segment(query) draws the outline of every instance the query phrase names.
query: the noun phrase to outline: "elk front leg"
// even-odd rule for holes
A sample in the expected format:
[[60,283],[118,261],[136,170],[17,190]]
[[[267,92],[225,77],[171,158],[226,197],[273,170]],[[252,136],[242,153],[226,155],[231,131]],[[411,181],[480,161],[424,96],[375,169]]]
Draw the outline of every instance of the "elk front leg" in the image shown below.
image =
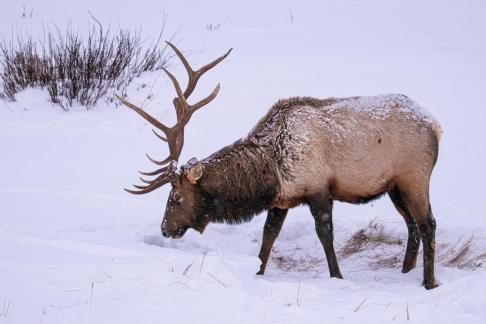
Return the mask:
[[261,263],[260,269],[257,273],[257,275],[263,275],[266,267],[269,256],[274,243],[279,234],[288,211],[288,209],[271,208],[273,209],[268,210],[267,217],[264,227],[263,233],[262,244],[259,256]]
[[332,212],[333,201],[325,196],[320,196],[312,198],[309,202],[310,209],[315,221],[315,226],[316,232],[324,248],[329,269],[330,275],[332,277],[342,278],[339,268],[333,244],[333,235]]

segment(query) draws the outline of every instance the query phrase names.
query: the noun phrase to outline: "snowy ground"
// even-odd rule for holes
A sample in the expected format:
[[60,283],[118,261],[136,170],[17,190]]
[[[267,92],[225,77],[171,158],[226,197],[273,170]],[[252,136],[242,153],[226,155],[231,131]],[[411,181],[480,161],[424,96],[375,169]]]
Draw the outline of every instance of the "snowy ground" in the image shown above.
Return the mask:
[[[359,322],[485,323],[486,319],[486,266],[478,264],[460,269],[446,265],[455,249],[473,235],[474,243],[466,258],[472,258],[486,249],[486,177],[483,170],[486,162],[484,86],[486,82],[486,7],[482,1],[450,2],[347,1],[321,3],[281,1],[272,3],[215,1],[173,3],[149,0],[121,3],[114,1],[3,1],[0,5],[0,32],[7,36],[16,27],[40,36],[44,25],[69,23],[84,29],[90,21],[88,9],[103,22],[129,27],[142,27],[147,37],[157,35],[164,11],[169,15],[169,34],[182,27],[180,47],[192,51],[191,60],[197,66],[233,47],[232,55],[200,82],[199,96],[203,96],[219,81],[223,89],[213,104],[195,114],[187,132],[182,161],[194,156],[201,158],[245,135],[277,98],[309,94],[317,97],[367,95],[395,92],[407,94],[429,109],[444,127],[439,160],[432,179],[431,201],[438,224],[438,288],[428,292],[421,286],[422,264],[408,274],[401,274],[397,262],[387,263],[404,250],[403,244],[380,244],[351,257],[339,256],[344,280],[330,279],[308,210],[303,208],[292,210],[279,238],[265,277],[254,276],[259,266],[258,253],[264,219],[262,215],[241,226],[210,225],[203,236],[191,231],[178,241],[161,238],[160,228],[168,187],[141,197],[129,196],[121,188],[137,181],[136,169],[153,169],[143,154],[164,155],[166,148],[151,135],[150,128],[130,110],[102,104],[88,112],[77,106],[67,113],[49,103],[46,92],[33,89],[20,94],[16,103],[0,103],[0,323],[350,323]],[[375,220],[394,241],[406,238],[406,226],[387,198],[366,206],[337,205],[335,209],[336,249],[341,250],[356,231]],[[156,96],[145,107],[167,122],[173,119],[171,104],[172,89],[163,74],[153,72],[136,81],[129,92],[130,100],[140,104],[150,91]],[[206,25],[223,23],[218,30],[209,30]]]

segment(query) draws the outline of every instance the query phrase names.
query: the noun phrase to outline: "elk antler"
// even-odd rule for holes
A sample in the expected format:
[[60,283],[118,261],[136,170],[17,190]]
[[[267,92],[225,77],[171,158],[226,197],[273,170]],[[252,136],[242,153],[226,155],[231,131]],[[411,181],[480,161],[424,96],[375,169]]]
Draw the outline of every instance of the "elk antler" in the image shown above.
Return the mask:
[[182,62],[188,74],[188,85],[183,93],[177,80],[166,68],[162,68],[171,80],[175,88],[177,95],[173,100],[173,104],[176,112],[177,121],[174,126],[169,127],[160,122],[139,107],[129,102],[117,95],[114,96],[123,104],[136,112],[151,124],[165,134],[165,137],[153,130],[154,134],[160,139],[168,143],[169,149],[169,153],[168,157],[161,161],[154,160],[148,154],[147,156],[152,162],[163,167],[152,172],[139,172],[143,175],[150,176],[160,175],[151,180],[140,179],[148,185],[144,186],[133,185],[140,190],[134,190],[124,189],[128,192],[134,194],[142,194],[150,192],[177,178],[177,164],[184,142],[184,127],[189,121],[193,113],[197,110],[211,102],[217,95],[221,86],[218,84],[209,96],[192,105],[188,104],[187,100],[194,90],[200,77],[206,72],[215,66],[228,56],[232,49],[225,54],[196,71],[193,70],[181,52],[171,42],[165,42],[171,47]]

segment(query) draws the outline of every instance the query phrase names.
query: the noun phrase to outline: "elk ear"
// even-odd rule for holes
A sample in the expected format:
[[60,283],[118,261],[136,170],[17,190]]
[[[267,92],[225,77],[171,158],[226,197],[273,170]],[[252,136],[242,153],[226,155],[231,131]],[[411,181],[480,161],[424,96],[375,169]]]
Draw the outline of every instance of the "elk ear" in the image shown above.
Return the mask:
[[197,162],[191,166],[187,173],[187,178],[191,184],[196,184],[197,182],[202,176],[204,172],[204,167],[202,163],[201,162]]

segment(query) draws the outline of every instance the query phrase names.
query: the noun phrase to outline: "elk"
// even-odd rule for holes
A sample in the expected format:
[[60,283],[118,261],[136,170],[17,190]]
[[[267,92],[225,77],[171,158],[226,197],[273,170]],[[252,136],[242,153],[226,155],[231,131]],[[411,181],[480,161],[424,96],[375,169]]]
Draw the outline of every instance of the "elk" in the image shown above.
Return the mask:
[[195,111],[210,103],[218,95],[219,83],[210,95],[194,104],[187,102],[201,76],[226,58],[232,50],[194,72],[182,53],[172,44],[167,42],[188,72],[188,84],[183,92],[175,77],[168,71],[163,69],[174,85],[177,95],[173,100],[177,118],[175,125],[168,127],[125,99],[117,96],[121,103],[136,112],[166,136],[153,131],[157,137],[169,144],[169,156],[161,161],[147,157],[161,168],[151,172],[140,172],[145,176],[157,176],[151,180],[141,179],[146,185],[135,185],[135,189],[124,189],[133,194],[148,193],[168,183],[172,185],[160,231],[164,237],[181,238],[189,227],[202,233],[210,222],[235,224],[249,221],[262,211],[267,211],[260,253],[261,266],[257,274],[264,274],[271,249],[281,229],[289,209],[302,204],[308,205],[315,222],[316,233],[323,246],[331,277],[342,278],[333,245],[332,209],[334,200],[356,204],[365,203],[387,193],[399,213],[404,219],[408,229],[408,240],[402,270],[405,274],[415,267],[420,241],[423,240],[424,262],[423,284],[427,290],[436,287],[434,276],[435,235],[436,225],[429,202],[429,184],[432,171],[437,159],[441,129],[439,123],[413,100],[403,95],[382,95],[371,97],[327,98],[296,97],[277,101],[247,136],[199,161],[194,157],[178,169],[178,161],[184,142],[184,128]]

